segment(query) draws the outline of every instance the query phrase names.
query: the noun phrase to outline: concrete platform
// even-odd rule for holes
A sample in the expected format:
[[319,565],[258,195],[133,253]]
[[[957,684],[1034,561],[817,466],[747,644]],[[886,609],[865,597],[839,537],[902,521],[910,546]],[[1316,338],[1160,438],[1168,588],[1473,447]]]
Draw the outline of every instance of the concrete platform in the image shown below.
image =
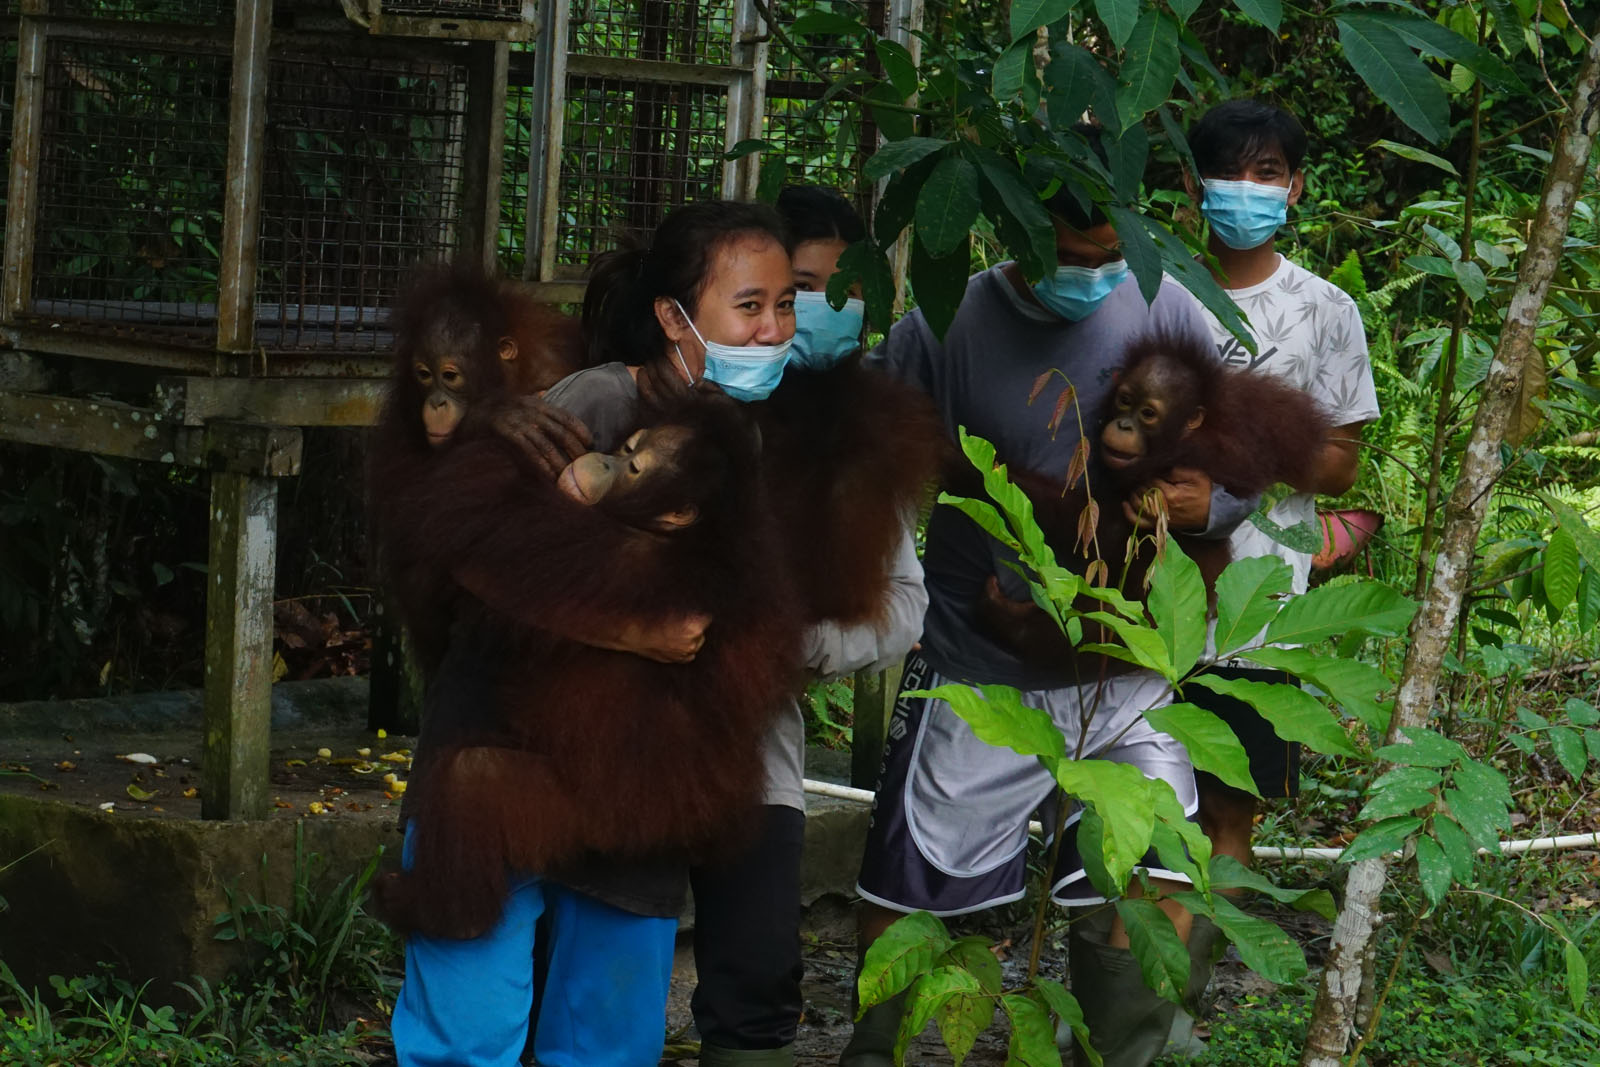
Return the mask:
[[[377,738],[366,730],[365,680],[343,679],[331,682],[285,683],[274,688],[273,814],[260,822],[202,822],[196,792],[201,743],[198,694],[158,694],[71,702],[0,705],[0,895],[10,906],[0,914],[0,956],[26,985],[45,985],[50,974],[90,974],[102,960],[136,980],[153,979],[150,994],[158,1000],[196,973],[212,981],[245,962],[249,945],[217,940],[215,920],[235,901],[287,905],[292,899],[297,831],[306,855],[315,855],[314,882],[326,888],[359,873],[382,848],[396,848],[398,795],[384,773],[404,779],[411,738]],[[851,895],[868,815],[862,804],[812,797],[808,808],[802,902],[837,918],[838,904]],[[849,753],[808,752],[807,776],[842,782],[848,774]]]

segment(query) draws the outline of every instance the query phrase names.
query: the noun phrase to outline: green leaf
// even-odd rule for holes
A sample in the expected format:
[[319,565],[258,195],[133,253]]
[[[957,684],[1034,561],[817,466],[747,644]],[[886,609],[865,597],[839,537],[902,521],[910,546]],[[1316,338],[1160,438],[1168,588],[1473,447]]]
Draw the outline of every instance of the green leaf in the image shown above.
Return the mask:
[[1048,211],[1013,163],[992,152],[980,152],[978,156],[978,166],[984,181],[1027,234],[1028,244],[1026,248],[1012,249],[1019,261],[1026,262],[1031,255],[1041,273],[1053,270],[1056,262],[1055,233]]
[[986,938],[974,934],[956,940],[941,959],[940,963],[962,967],[976,977],[982,990],[988,994],[999,995],[1003,984],[1003,975],[1000,963]]
[[919,82],[916,63],[908,49],[900,43],[880,38],[875,43],[874,48],[886,76],[902,100],[916,93]]
[[1595,531],[1574,508],[1548,493],[1540,492],[1539,497],[1551,511],[1560,529],[1570,536],[1578,553],[1591,568],[1600,569],[1600,534]]
[[1494,851],[1498,850],[1499,833],[1501,829],[1509,829],[1510,824],[1504,807],[1493,799],[1479,795],[1475,795],[1456,788],[1448,788],[1443,791],[1443,799],[1448,806],[1451,815],[1461,826],[1476,845]]
[[1331,893],[1325,889],[1305,890],[1278,886],[1262,875],[1246,867],[1233,857],[1219,853],[1211,859],[1211,886],[1212,890],[1247,889],[1258,892],[1279,902],[1288,904],[1297,910],[1313,912],[1330,920],[1335,918],[1337,910]]
[[1119,49],[1124,46],[1133,32],[1139,16],[1139,0],[1095,0],[1095,8],[1114,46]]
[[1024,35],[1030,35],[1027,43],[1031,49],[1033,32],[1039,27],[1053,23],[1066,16],[1077,0],[1014,0],[1010,10],[1010,31],[1012,40],[1016,41]]
[[1147,113],[1166,102],[1180,66],[1178,27],[1154,6],[1144,11],[1132,32],[1120,71],[1121,88],[1118,93],[1117,106],[1123,129],[1130,131]]
[[1198,567],[1173,540],[1169,540],[1164,553],[1150,571],[1151,584],[1147,604],[1174,672],[1179,675],[1186,674],[1194,665],[1205,648],[1207,608],[1206,588]]
[[1279,608],[1277,598],[1287,595],[1292,590],[1292,568],[1278,556],[1264,556],[1237,560],[1228,565],[1217,579],[1215,586],[1217,600],[1215,642],[1218,655],[1223,655],[1249,643],[1276,614]]
[[1401,766],[1389,770],[1370,785],[1369,793],[1391,787],[1398,787],[1429,790],[1435,789],[1442,783],[1443,777],[1440,771],[1428,768]]
[[861,1010],[881,1002],[906,988],[932,968],[936,959],[951,947],[951,939],[943,924],[927,912],[913,912],[895,921],[866,951],[858,981],[858,992]]
[[1362,860],[1380,857],[1399,850],[1409,836],[1423,825],[1423,819],[1413,816],[1396,816],[1384,820],[1364,829],[1340,856],[1338,862],[1352,864]]
[[1169,6],[1181,22],[1186,22],[1200,6],[1202,0],[1169,0]]
[[1398,636],[1404,632],[1416,610],[1416,605],[1406,597],[1381,583],[1366,580],[1348,584],[1320,586],[1290,600],[1279,612],[1267,629],[1266,641],[1275,644],[1302,644],[1359,631],[1378,636]]
[[1136,213],[1122,207],[1107,205],[1106,212],[1120,240],[1120,247],[1147,304],[1153,301],[1161,285],[1163,270],[1160,249],[1151,238]]
[[1017,41],[1004,50],[993,65],[992,89],[995,100],[1004,103],[1009,102],[1021,94],[1028,69],[1032,62],[1032,37]]
[[1470,881],[1476,856],[1475,848],[1463,828],[1456,821],[1436,812],[1432,820],[1432,837],[1438,842],[1449,861],[1455,881],[1463,883]]
[[[906,1046],[957,998],[982,997],[982,991],[977,978],[967,971],[958,967],[938,967],[921,976],[912,987],[900,1028],[894,1052],[896,1062],[903,1061]],[[964,1018],[956,1021],[958,1036],[964,1036],[963,1030]],[[968,1051],[977,1034],[975,1030],[967,1044]],[[959,1064],[966,1054],[964,1049],[955,1061]],[[992,1013],[992,1000],[985,999],[990,1004]]]
[[1430,767],[1445,767],[1453,765],[1466,758],[1466,753],[1460,744],[1433,731],[1418,727],[1403,727],[1401,733],[1409,742],[1398,742],[1384,746],[1375,751],[1374,757],[1405,766]]
[[942,159],[924,184],[918,196],[915,225],[919,243],[924,243],[929,254],[937,259],[947,257],[959,247],[964,247],[981,208],[977,170],[969,160],[953,155]]
[[1180,1003],[1189,975],[1189,954],[1170,918],[1153,899],[1140,897],[1120,899],[1115,906],[1129,937],[1131,950],[1139,964],[1147,986],[1158,995],[1175,1003]]
[[1103,1067],[1102,1055],[1091,1044],[1089,1032],[1080,1005],[1061,983],[1051,979],[1041,977],[1035,979],[1035,988],[1058,1019],[1069,1026],[1077,1040],[1079,1048],[1086,1054],[1094,1067]]
[[1564,527],[1558,526],[1551,534],[1543,554],[1542,583],[1549,606],[1558,614],[1571,604],[1577,592],[1580,578],[1579,556],[1576,544],[1571,535]]
[[1135,866],[1150,847],[1155,819],[1152,783],[1134,765],[1103,760],[1046,759],[1046,763],[1063,789],[1070,795],[1093,807],[1101,821],[1101,851],[1109,878],[1116,885],[1124,884]]
[[1436,144],[1442,141],[1449,125],[1449,104],[1445,94],[1426,67],[1399,35],[1366,13],[1343,11],[1336,16],[1340,39],[1347,60],[1366,84],[1409,126],[1427,140]]
[[1225,678],[1203,674],[1192,678],[1190,682],[1243,701],[1259,712],[1272,726],[1278,737],[1288,741],[1298,741],[1318,752],[1356,756],[1356,750],[1338,719],[1315,698],[1296,686]]
[[1481,267],[1475,262],[1458,260],[1451,263],[1451,270],[1456,280],[1472,302],[1482,301],[1487,295],[1487,281]]
[[930,690],[909,691],[902,695],[934,698],[946,701],[955,713],[967,723],[977,737],[989,744],[1009,748],[1025,756],[1043,756],[1059,760],[1066,757],[1063,735],[1047,712],[1023,705],[1021,693],[1014,688],[998,685],[984,685],[977,689],[959,684],[946,684]]
[[1149,788],[1154,801],[1156,820],[1153,842],[1159,857],[1170,870],[1187,874],[1198,891],[1207,892],[1210,882],[1209,870],[1212,859],[1212,846],[1199,824],[1187,814],[1170,784],[1160,780],[1151,780]]
[[827,292],[830,302],[836,299],[842,304],[852,284],[859,282],[869,321],[886,329],[891,320],[895,290],[892,271],[882,252],[869,239],[850,244],[840,255],[836,264],[836,272],[827,282]]
[[1148,234],[1161,250],[1164,269],[1176,279],[1239,340],[1246,349],[1253,353],[1257,350],[1256,342],[1237,305],[1195,257],[1195,252],[1159,223],[1144,216],[1139,216]]
[[1564,709],[1569,721],[1578,726],[1592,726],[1600,723],[1600,709],[1577,697],[1569,697],[1565,702]]
[[1388,28],[1425,55],[1459,64],[1487,82],[1512,92],[1527,92],[1527,87],[1510,66],[1491,52],[1446,26],[1415,12],[1394,7],[1381,9],[1367,8],[1360,13],[1360,19]]
[[910,256],[909,277],[912,292],[929,328],[941,340],[954,318],[966,288],[970,267],[970,240],[964,234],[955,249],[946,257],[933,257],[922,240],[913,242]]
[[1234,0],[1243,13],[1275,34],[1278,33],[1282,17],[1282,0]]
[[1085,612],[1082,617],[1085,621],[1101,622],[1113,630],[1123,643],[1122,646],[1099,644],[1079,646],[1084,650],[1102,653],[1140,665],[1156,672],[1173,684],[1182,676],[1172,666],[1160,635],[1152,628],[1103,611]]
[[1186,749],[1195,768],[1215,775],[1226,784],[1254,795],[1259,795],[1249,770],[1249,758],[1234,732],[1215,714],[1188,703],[1175,703],[1164,707],[1144,710],[1143,715],[1154,728],[1177,739]]
[[1065,130],[1081,120],[1085,112],[1093,102],[1114,99],[1116,88],[1115,83],[1096,57],[1080,47],[1064,42],[1053,42],[1051,48],[1052,59],[1045,69],[1045,99],[1049,120],[1054,129]]
[[1588,995],[1588,984],[1589,978],[1587,961],[1582,951],[1569,937],[1563,940],[1563,952],[1565,964],[1569,999],[1575,1013],[1584,1013]]
[[1149,138],[1141,125],[1131,125],[1115,138],[1105,137],[1102,142],[1108,158],[1116,195],[1129,203],[1138,197],[1143,176],[1147,168],[1149,149]]
[[1430,905],[1437,907],[1448,891],[1452,882],[1451,864],[1440,845],[1433,838],[1422,836],[1416,839],[1415,852],[1419,881]]
[[1496,803],[1503,809],[1512,808],[1514,801],[1506,776],[1491,766],[1479,760],[1468,757],[1461,760],[1454,772],[1454,784],[1465,791],[1485,798]]
[[1384,149],[1401,158],[1433,166],[1459,178],[1459,173],[1454,164],[1441,157],[1416,147],[1385,139],[1380,139],[1372,143],[1371,147]]
[[898,170],[902,170],[927,157],[948,147],[950,142],[940,139],[924,137],[912,137],[901,140],[892,141],[878,148],[864,165],[864,175],[871,180],[881,179]]
[[1575,781],[1581,778],[1587,763],[1587,755],[1582,734],[1578,730],[1561,726],[1552,726],[1548,732],[1548,737],[1557,759]]
[[797,18],[789,27],[789,33],[793,35],[821,35],[825,36],[840,35],[858,35],[867,33],[866,27],[858,20],[831,11],[813,10]]
[[[1303,953],[1297,943],[1274,923],[1248,915],[1236,907],[1225,895],[1217,894],[1211,898],[1211,915],[1216,924],[1234,945],[1244,963],[1268,980],[1281,984],[1292,983],[1305,975],[1307,968]],[[1188,890],[1173,897],[1200,896]]]
[[1360,822],[1374,822],[1400,815],[1409,814],[1434,803],[1436,798],[1432,789],[1406,784],[1394,784],[1384,788],[1374,788],[1368,791],[1369,799],[1357,816]]
[[1587,632],[1593,630],[1600,621],[1600,569],[1592,565],[1583,569],[1578,592],[1579,624],[1580,630]]
[[1321,688],[1337,703],[1359,719],[1378,737],[1386,733],[1392,712],[1392,703],[1378,701],[1377,695],[1393,687],[1392,681],[1377,668],[1362,661],[1317,653],[1307,649],[1267,647],[1239,653],[1242,657],[1266,666],[1284,670]]

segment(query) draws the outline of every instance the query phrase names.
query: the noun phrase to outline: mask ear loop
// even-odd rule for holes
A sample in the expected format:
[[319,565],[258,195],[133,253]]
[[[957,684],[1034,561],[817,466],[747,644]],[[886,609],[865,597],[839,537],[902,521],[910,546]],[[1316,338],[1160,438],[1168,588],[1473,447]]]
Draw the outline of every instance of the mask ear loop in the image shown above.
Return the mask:
[[[707,347],[690,317],[677,299],[673,297],[673,303],[690,329],[701,342],[703,349]],[[678,361],[685,375],[688,386],[693,387],[695,383],[695,378],[689,370],[677,342],[673,342]]]
[[695,380],[688,368],[685,360],[681,353],[681,349],[678,344],[674,341],[674,347],[678,362],[682,370],[686,377],[687,384],[692,388],[695,384]]

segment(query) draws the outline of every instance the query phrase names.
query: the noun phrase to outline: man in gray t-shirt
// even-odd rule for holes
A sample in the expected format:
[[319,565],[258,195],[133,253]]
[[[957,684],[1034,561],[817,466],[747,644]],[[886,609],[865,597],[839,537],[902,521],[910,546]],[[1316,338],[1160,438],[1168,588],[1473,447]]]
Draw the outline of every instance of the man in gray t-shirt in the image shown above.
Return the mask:
[[[871,359],[932,397],[953,437],[959,427],[992,441],[1002,462],[1063,479],[1081,433],[1077,414],[1071,407],[1052,433],[1048,406],[1027,403],[1034,381],[1047,370],[1060,370],[1077,390],[1077,410],[1092,417],[1108,395],[1128,342],[1151,330],[1208,338],[1198,302],[1169,278],[1148,306],[1121,256],[1115,231],[1102,216],[1085,216],[1070,196],[1055,202],[1059,271],[1030,288],[1015,264],[1003,264],[970,278],[958,315],[941,342],[917,310],[895,325]],[[1053,793],[1053,779],[1037,760],[982,743],[943,701],[902,696],[894,711],[858,888],[864,899],[859,925],[862,951],[901,913],[922,909],[947,916],[978,910],[1023,896],[1028,817]],[[1069,667],[1026,663],[976,629],[972,609],[993,576],[1014,596],[1026,598],[1006,562],[1009,552],[953,507],[938,506],[928,522],[924,566],[929,603],[921,649],[907,661],[905,690],[952,682],[1009,684],[1024,691],[1025,704],[1049,710],[1075,752],[1136,764],[1147,776],[1168,781],[1189,814],[1197,808],[1192,768],[1181,744],[1150,727],[1139,712],[1171,700],[1170,686],[1150,672],[1134,672],[1079,690]],[[1110,1063],[1149,1063],[1165,1041],[1172,1006],[1146,990],[1120,924],[1072,938],[1074,989],[1083,1003],[1096,1045]],[[1177,471],[1160,482],[1173,528],[1225,535],[1251,510],[1197,471]],[[902,1004],[890,1002],[865,1014],[840,1062],[847,1067],[878,1067],[889,1062]],[[1095,902],[1069,835],[1051,885],[1052,897],[1062,904]],[[1160,867],[1152,852],[1144,866],[1156,883],[1187,880]],[[1188,915],[1166,904],[1181,934],[1187,934]],[[1096,709],[1086,730],[1080,712],[1086,704]]]

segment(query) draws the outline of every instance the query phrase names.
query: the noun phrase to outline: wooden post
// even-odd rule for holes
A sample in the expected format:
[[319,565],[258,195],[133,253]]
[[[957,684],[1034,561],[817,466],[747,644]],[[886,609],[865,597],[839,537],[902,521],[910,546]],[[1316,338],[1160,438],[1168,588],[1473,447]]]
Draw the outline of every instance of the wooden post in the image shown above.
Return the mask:
[[3,284],[0,288],[0,317],[9,322],[28,309],[31,298],[33,255],[38,206],[38,173],[41,156],[47,41],[43,16],[49,13],[47,0],[24,0],[18,31],[18,57],[9,163]]
[[492,275],[496,267],[505,135],[505,108],[509,45],[503,42],[476,42],[468,46],[472,51],[468,74],[462,169],[462,202],[459,255],[480,265]]
[[898,693],[901,669],[896,667],[880,672],[857,672],[854,678],[854,706],[852,738],[851,783],[854,787],[871,790],[876,787],[890,719]]
[[273,0],[236,0],[223,235],[219,262],[218,329],[217,348],[224,352],[253,352],[261,201],[262,197],[264,142]]
[[272,599],[274,586],[277,485],[275,478],[216,470],[211,474],[209,558],[204,686],[204,749],[202,783],[202,817],[209,819],[260,819],[268,811],[270,715],[272,672]]
[[524,281],[555,281],[555,263],[559,225],[560,177],[567,95],[567,62],[571,3],[566,0],[540,0],[539,43],[535,54],[533,108],[534,120],[530,130],[528,191],[526,221]]

